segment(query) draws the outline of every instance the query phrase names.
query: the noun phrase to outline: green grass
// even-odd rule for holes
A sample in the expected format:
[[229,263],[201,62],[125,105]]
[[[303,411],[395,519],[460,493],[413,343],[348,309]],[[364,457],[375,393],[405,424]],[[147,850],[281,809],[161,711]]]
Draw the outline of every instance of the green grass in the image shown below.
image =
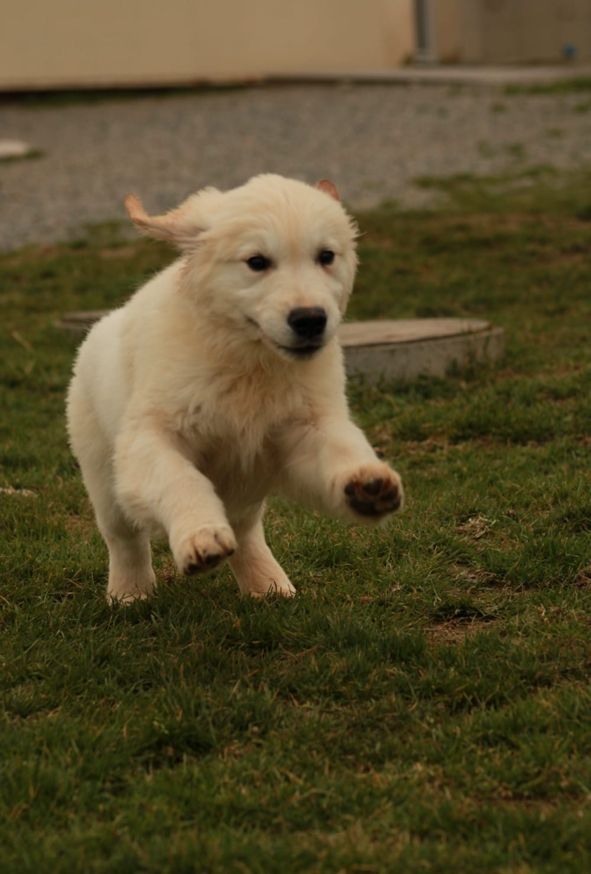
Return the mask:
[[76,340],[52,327],[61,312],[114,306],[171,257],[163,247],[120,239],[115,225],[96,228],[72,245],[30,248],[1,256],[0,486],[33,491],[34,495],[0,493],[0,593],[2,717],[0,736],[0,867],[3,872],[402,872],[582,872],[591,868],[591,473],[591,292],[591,174],[567,179],[549,171],[516,178],[439,180],[446,199],[440,210],[405,214],[389,206],[362,217],[361,271],[350,314],[355,317],[482,316],[506,328],[508,352],[501,366],[408,385],[351,386],[352,409],[373,440],[399,468],[407,486],[408,508],[391,526],[377,531],[351,529],[276,501],[267,516],[270,542],[300,591],[294,602],[241,600],[227,570],[189,582],[175,577],[165,546],[155,549],[161,587],[151,603],[109,611],[104,602],[106,557],[63,432],[63,400]]
[[18,161],[35,160],[45,157],[45,152],[37,149],[32,149],[22,155],[0,156],[0,165],[11,164]]
[[525,85],[512,84],[505,87],[504,92],[506,96],[512,96],[525,94],[536,95],[554,95],[588,93],[591,89],[591,76],[573,74],[572,78],[560,79],[550,82]]
[[206,94],[223,94],[229,91],[242,90],[259,84],[258,80],[227,80],[229,81],[212,82],[204,81],[198,84],[175,85],[156,87],[133,87],[93,88],[35,90],[4,92],[0,94],[0,106],[13,106],[30,109],[51,109],[82,105],[92,105],[124,101],[140,101],[146,99],[165,99],[184,96],[202,96]]

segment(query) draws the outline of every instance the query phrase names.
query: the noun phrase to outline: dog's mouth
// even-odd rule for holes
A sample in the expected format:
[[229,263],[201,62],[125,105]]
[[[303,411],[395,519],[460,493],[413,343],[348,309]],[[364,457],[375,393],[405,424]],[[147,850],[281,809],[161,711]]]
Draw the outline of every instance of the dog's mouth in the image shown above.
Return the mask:
[[313,343],[315,344],[310,344],[294,346],[285,346],[277,344],[278,348],[282,351],[296,358],[301,359],[310,358],[322,349],[324,345],[323,343]]
[[295,359],[307,359],[312,357],[320,351],[324,347],[325,343],[324,339],[319,340],[314,342],[302,343],[291,346],[280,344],[265,334],[260,325],[251,317],[247,315],[246,319],[249,324],[257,329],[262,336],[261,339],[265,339],[282,352]]

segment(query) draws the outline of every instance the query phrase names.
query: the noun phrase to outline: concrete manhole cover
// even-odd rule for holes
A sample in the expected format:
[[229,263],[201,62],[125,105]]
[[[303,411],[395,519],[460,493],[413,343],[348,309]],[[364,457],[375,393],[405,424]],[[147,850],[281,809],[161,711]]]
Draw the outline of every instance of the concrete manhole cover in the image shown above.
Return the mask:
[[461,369],[477,363],[493,363],[499,360],[504,352],[504,333],[502,329],[491,325],[488,321],[475,319],[434,318],[432,319],[382,320],[345,323],[340,330],[340,339],[344,349],[347,372],[351,374],[362,374],[370,380],[375,381],[381,377],[393,379],[412,380],[422,375],[442,377],[452,369]]

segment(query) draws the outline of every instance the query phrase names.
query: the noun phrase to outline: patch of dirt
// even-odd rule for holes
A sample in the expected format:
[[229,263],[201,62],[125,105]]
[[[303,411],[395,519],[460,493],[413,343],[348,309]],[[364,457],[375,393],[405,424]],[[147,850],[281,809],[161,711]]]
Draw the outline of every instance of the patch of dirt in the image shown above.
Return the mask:
[[503,584],[503,580],[499,578],[496,574],[483,568],[473,567],[466,567],[459,565],[454,565],[453,569],[455,579],[465,588],[465,584],[480,586],[489,586],[493,585],[498,586]]
[[13,495],[24,497],[37,497],[37,493],[31,490],[23,488],[1,487],[0,490],[0,494]]
[[88,542],[91,536],[93,531],[96,527],[94,520],[70,514],[64,517],[64,525],[68,533],[75,536],[84,542]]
[[127,244],[129,245],[124,245],[112,247],[105,247],[99,251],[99,257],[106,260],[125,259],[131,258],[137,254],[137,245]]
[[489,630],[491,625],[496,620],[487,618],[485,619],[472,619],[468,621],[463,619],[451,620],[426,627],[424,630],[429,641],[433,643],[447,645],[458,645],[464,642],[465,639],[477,633]]
[[455,528],[458,532],[467,536],[473,540],[479,540],[490,532],[496,523],[496,520],[491,519],[481,514],[479,514],[469,518],[464,522]]
[[[430,436],[421,441],[403,441],[404,451],[410,454],[424,453],[445,452],[449,450],[451,446],[450,442],[446,437]],[[456,447],[461,444],[455,444]]]

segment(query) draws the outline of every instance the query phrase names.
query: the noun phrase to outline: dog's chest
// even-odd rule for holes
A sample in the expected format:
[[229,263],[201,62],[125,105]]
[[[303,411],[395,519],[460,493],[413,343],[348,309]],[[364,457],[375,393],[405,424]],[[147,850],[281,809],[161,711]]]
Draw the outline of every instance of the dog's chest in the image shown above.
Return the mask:
[[183,429],[184,435],[194,453],[197,465],[214,483],[221,496],[240,495],[245,500],[266,494],[280,464],[280,437],[292,419],[301,417],[302,399],[299,393],[284,387],[282,392],[272,391],[252,390],[252,385],[245,381],[240,384],[231,386],[208,397],[202,393],[192,401],[185,417]]
[[211,480],[224,504],[231,520],[238,520],[248,508],[261,502],[273,488],[281,463],[281,455],[276,437],[276,429],[269,423],[260,422],[256,425],[251,422],[242,427],[232,427],[233,423],[221,423],[218,430],[207,433],[197,432],[197,449],[195,457],[198,468]]

